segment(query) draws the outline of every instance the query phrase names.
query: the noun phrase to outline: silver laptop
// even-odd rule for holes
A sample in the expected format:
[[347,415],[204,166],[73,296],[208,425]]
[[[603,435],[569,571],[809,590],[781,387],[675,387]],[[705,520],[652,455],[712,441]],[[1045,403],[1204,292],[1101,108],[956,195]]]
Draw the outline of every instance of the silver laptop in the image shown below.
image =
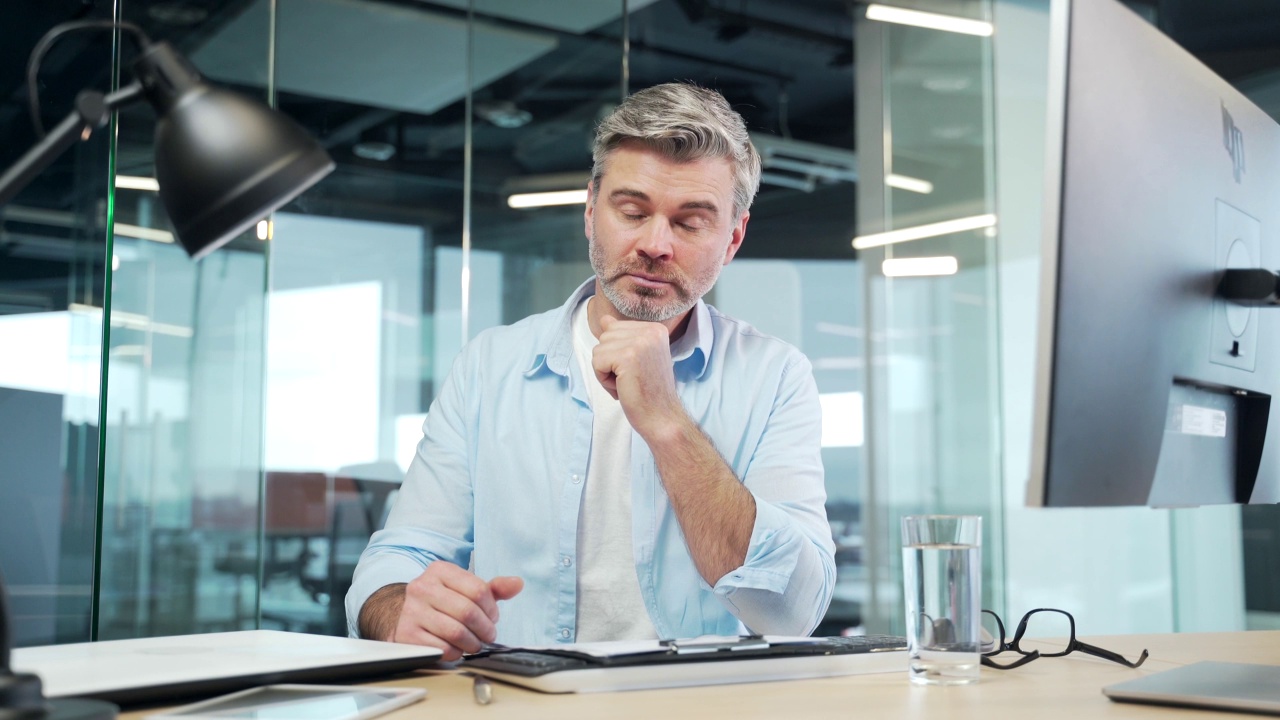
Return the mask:
[[122,704],[169,701],[191,696],[220,693],[271,683],[292,682],[345,682],[405,672],[434,664],[443,653],[436,648],[267,630],[257,630],[70,644],[14,649],[10,663],[15,671],[34,673],[41,677],[46,697],[92,697]]
[[1218,662],[1201,662],[1157,673],[1106,687],[1102,691],[1113,700],[1119,701],[1230,710],[1280,715],[1280,666]]

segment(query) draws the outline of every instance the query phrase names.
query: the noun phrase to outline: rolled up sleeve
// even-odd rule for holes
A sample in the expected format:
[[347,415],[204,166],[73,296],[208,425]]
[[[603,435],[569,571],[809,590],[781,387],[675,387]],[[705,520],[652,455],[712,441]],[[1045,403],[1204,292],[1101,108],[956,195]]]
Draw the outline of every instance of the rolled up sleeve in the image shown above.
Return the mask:
[[359,613],[370,596],[386,585],[409,582],[422,573],[431,562],[442,559],[464,567],[468,566],[473,546],[473,497],[466,440],[468,412],[461,375],[467,367],[465,348],[430,408],[423,426],[423,436],[387,520],[386,527],[372,535],[358,562],[345,602],[348,634],[357,638]]
[[797,352],[781,377],[770,416],[743,481],[756,500],[756,514],[744,564],[721,577],[712,588],[719,599],[751,631],[764,634],[807,635],[815,629],[828,608],[835,586],[834,544],[825,509],[826,496],[821,455],[821,408],[809,361]]

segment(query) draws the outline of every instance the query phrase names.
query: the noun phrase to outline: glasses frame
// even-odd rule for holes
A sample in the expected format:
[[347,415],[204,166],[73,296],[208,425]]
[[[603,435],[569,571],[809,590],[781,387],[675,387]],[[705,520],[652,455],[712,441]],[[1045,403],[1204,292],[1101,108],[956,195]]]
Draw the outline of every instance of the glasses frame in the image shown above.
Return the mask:
[[[1132,662],[1117,653],[1080,641],[1076,636],[1076,627],[1074,617],[1066,611],[1052,608],[1036,608],[1023,615],[1014,634],[1012,641],[1006,642],[1005,627],[1000,617],[993,611],[984,609],[982,613],[992,616],[996,621],[999,637],[992,651],[982,653],[981,661],[982,665],[998,669],[1012,669],[1026,664],[1040,657],[1061,657],[1077,651],[1133,668],[1141,666],[1148,657],[1149,653],[1145,648],[1138,660]],[[1057,613],[1065,616],[1069,624],[1070,635],[1065,649],[1059,652],[1043,653],[1036,649],[1026,650],[1020,646],[1032,617],[1038,613]],[[990,658],[1005,651],[1011,651],[1023,656],[1010,663],[1000,664]]]

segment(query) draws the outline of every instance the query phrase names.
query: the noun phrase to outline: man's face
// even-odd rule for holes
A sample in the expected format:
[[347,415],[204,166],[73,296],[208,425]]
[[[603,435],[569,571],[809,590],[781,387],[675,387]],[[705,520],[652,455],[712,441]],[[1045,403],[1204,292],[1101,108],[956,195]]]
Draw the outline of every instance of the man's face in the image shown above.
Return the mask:
[[688,163],[675,163],[638,144],[624,144],[613,151],[606,164],[599,190],[589,197],[585,214],[585,230],[590,243],[590,257],[599,288],[621,315],[632,319],[668,323],[675,325],[714,284],[722,267],[730,261],[742,242],[749,213],[733,216],[733,172],[728,159],[708,158]]

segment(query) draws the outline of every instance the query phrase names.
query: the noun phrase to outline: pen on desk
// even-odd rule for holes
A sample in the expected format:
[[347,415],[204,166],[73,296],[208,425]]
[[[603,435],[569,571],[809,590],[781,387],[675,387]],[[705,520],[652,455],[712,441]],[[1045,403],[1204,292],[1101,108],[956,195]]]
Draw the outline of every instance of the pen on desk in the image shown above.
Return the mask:
[[478,674],[473,674],[473,690],[475,701],[481,705],[487,705],[491,703],[493,698],[492,686],[488,679]]

